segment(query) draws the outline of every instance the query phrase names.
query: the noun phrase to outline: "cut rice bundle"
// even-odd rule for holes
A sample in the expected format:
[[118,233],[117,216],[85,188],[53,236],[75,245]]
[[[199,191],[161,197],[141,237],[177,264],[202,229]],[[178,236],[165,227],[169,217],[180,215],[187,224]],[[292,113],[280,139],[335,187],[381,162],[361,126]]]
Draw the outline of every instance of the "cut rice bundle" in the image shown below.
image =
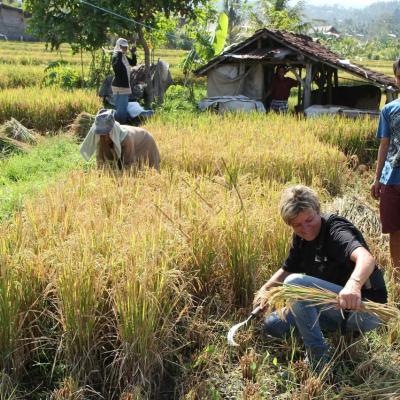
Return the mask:
[[[338,306],[338,294],[324,289],[316,288],[312,288],[295,285],[281,285],[273,288],[265,292],[261,301],[261,306],[264,307],[268,306],[271,309],[277,310],[281,318],[285,319],[285,314],[290,311],[294,302],[301,301],[306,301],[319,306],[325,306],[334,308]],[[378,317],[381,321],[385,323],[394,318],[400,321],[400,311],[395,305],[388,303],[386,304],[378,303],[367,300],[361,302],[361,307],[360,311],[372,314]]]
[[72,135],[78,137],[76,138],[84,139],[86,136],[95,120],[95,116],[86,112],[81,112],[75,119],[71,125],[69,127],[69,131]]
[[8,157],[15,153],[24,153],[29,151],[31,147],[30,145],[6,136],[0,133],[0,158],[7,157]]
[[33,132],[21,124],[20,122],[13,118],[12,118],[0,126],[0,135],[20,142],[32,145],[36,144],[38,140],[38,136]]

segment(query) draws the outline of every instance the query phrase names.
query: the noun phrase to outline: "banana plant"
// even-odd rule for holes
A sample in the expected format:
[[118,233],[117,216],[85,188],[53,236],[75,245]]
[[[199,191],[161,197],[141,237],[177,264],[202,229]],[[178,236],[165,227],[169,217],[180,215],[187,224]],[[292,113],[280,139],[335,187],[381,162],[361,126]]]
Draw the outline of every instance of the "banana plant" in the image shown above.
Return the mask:
[[229,20],[227,15],[223,12],[221,12],[218,19],[218,23],[212,36],[204,32],[197,32],[196,36],[196,40],[193,47],[181,63],[185,77],[198,65],[205,63],[222,52],[223,51],[228,34],[228,24]]

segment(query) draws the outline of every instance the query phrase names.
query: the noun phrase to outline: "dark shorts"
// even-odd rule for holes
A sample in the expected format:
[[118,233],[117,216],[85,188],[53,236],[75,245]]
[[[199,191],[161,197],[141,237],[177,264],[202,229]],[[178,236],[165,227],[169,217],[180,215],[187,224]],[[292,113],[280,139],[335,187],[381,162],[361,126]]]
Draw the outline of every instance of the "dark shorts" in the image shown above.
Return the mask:
[[394,233],[400,230],[400,185],[382,185],[381,189],[380,200],[380,215],[382,226],[382,233]]

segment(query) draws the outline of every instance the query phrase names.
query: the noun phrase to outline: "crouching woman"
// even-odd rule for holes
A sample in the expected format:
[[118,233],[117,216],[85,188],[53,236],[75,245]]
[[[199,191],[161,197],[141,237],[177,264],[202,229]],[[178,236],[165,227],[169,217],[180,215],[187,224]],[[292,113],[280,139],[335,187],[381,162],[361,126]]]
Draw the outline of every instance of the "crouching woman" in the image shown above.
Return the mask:
[[142,168],[145,164],[159,171],[160,161],[160,155],[155,141],[151,134],[144,129],[136,127],[121,125],[115,121],[114,115],[115,111],[107,109],[101,109],[96,116],[95,120],[81,146],[80,151],[85,160],[88,162],[95,152],[96,154],[97,166],[100,168],[108,164],[119,169],[128,169],[132,167]]
[[331,353],[323,332],[340,330],[347,331],[365,332],[377,328],[380,324],[379,317],[360,311],[361,300],[366,299],[382,303],[387,302],[387,293],[382,273],[376,264],[360,231],[349,221],[337,215],[321,214],[319,201],[315,193],[308,187],[298,185],[286,189],[282,196],[280,207],[282,219],[293,229],[293,239],[289,254],[283,265],[258,292],[253,305],[259,305],[262,299],[266,297],[265,291],[281,283],[328,290],[338,293],[338,308],[328,307],[308,301],[298,301],[293,304],[292,311],[288,313],[286,321],[282,320],[276,312],[269,315],[264,322],[264,329],[267,334],[276,337],[285,337],[293,327],[303,339],[307,354],[307,360],[316,368],[321,369],[330,361]]

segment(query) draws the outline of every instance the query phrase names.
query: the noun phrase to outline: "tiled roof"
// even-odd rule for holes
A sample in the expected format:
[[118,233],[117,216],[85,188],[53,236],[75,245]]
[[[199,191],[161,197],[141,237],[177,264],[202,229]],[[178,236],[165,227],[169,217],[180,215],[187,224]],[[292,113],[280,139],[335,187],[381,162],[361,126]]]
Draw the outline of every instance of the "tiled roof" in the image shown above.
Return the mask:
[[224,61],[239,59],[246,60],[274,60],[278,64],[280,59],[276,57],[275,52],[282,49],[263,48],[259,49],[247,48],[259,39],[268,37],[272,39],[284,48],[292,49],[293,55],[297,56],[298,63],[304,64],[304,59],[308,59],[315,62],[321,62],[335,68],[337,68],[381,86],[387,87],[392,86],[395,90],[400,90],[394,79],[384,74],[369,69],[342,59],[336,54],[318,42],[308,36],[289,32],[270,29],[263,29],[258,31],[252,36],[244,41],[227,49],[220,55],[212,59],[204,66],[195,71],[196,75],[203,75],[212,67],[219,64]]

